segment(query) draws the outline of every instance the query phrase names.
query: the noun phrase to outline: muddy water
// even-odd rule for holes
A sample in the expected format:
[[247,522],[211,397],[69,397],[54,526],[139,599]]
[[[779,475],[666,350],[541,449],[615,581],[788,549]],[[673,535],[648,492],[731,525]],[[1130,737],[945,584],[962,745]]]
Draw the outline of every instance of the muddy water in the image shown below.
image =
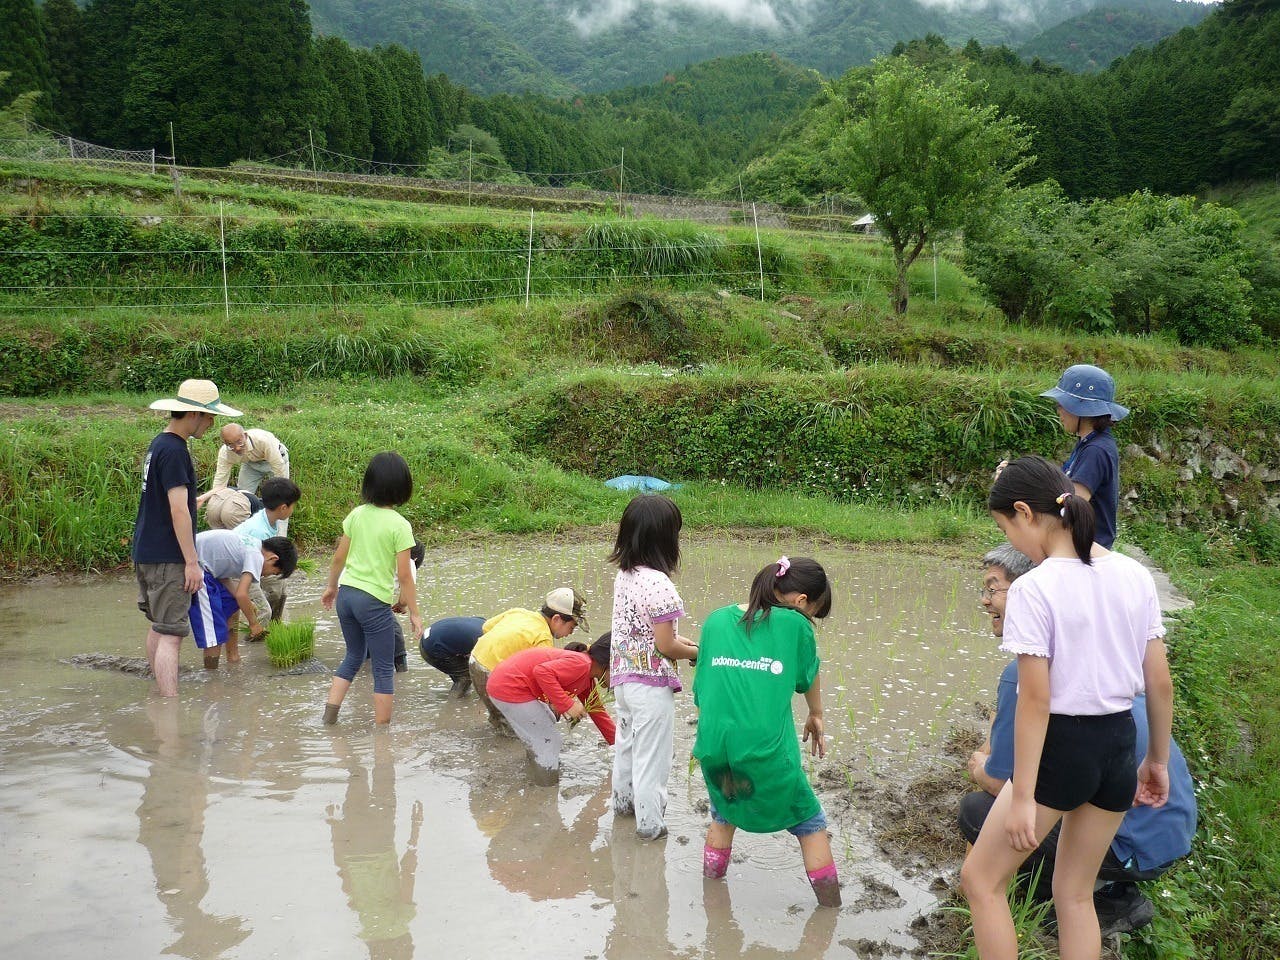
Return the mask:
[[[705,792],[688,763],[694,730],[689,696],[679,697],[667,840],[643,845],[607,809],[610,753],[586,723],[569,735],[559,789],[530,786],[521,747],[490,735],[474,701],[446,701],[447,680],[411,653],[411,672],[397,677],[396,719],[390,735],[373,735],[368,675],[359,677],[336,729],[319,725],[327,676],[278,676],[255,644],[238,667],[207,674],[188,645],[178,702],[156,699],[148,679],[63,663],[77,653],[141,657],[144,628],[127,578],[0,587],[0,891],[0,956],[56,958],[173,956],[193,958],[332,957],[574,957],[857,957],[872,940],[889,956],[907,955],[910,920],[936,906],[928,873],[904,877],[875,850],[868,817],[845,811],[832,824],[847,905],[840,911],[816,910],[791,837],[739,835],[727,883],[703,883],[700,874]],[[978,608],[973,566],[927,557],[787,542],[785,552],[821,558],[837,585],[835,611],[819,630],[830,751],[812,770],[825,790],[838,790],[846,773],[898,780],[937,746],[951,722],[972,719],[974,699],[989,699],[1000,664]],[[533,605],[550,586],[570,581],[586,591],[593,635],[607,629],[612,576],[601,543],[508,543],[434,551],[423,565],[419,593],[426,619]],[[688,545],[678,584],[691,615],[685,634],[722,603],[743,599],[752,574],[783,549],[773,542],[705,541]],[[335,620],[318,608],[319,576],[295,585],[289,617],[318,616],[318,656],[333,667],[344,649]]]

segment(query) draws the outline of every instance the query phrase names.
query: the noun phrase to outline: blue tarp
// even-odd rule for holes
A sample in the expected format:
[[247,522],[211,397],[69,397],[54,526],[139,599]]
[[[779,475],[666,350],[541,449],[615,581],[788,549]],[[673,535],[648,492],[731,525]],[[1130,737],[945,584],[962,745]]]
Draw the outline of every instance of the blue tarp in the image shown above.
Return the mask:
[[679,489],[681,484],[673,484],[655,477],[634,475],[621,475],[605,481],[605,485],[613,489],[625,491],[659,492],[669,490]]

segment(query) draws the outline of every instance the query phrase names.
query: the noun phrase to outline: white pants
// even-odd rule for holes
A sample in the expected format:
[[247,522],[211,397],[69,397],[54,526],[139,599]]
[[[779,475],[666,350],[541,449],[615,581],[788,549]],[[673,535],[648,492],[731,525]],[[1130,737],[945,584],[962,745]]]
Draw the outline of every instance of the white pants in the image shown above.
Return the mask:
[[661,687],[632,682],[614,686],[617,727],[614,755],[612,793],[613,809],[618,813],[635,812],[637,835],[652,837],[665,828],[664,816],[667,799],[667,784],[672,764],[674,724],[674,690],[666,685]]
[[516,735],[531,753],[533,762],[544,771],[557,771],[563,742],[563,736],[557,725],[556,717],[548,705],[540,701],[533,701],[522,703],[510,703],[500,700],[492,700],[493,704],[508,722]]

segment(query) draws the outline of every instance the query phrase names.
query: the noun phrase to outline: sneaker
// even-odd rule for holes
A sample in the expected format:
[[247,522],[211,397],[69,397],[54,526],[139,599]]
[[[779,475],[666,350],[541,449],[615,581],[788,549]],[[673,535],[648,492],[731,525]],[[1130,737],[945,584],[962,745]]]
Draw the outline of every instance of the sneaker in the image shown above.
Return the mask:
[[1154,917],[1154,907],[1134,884],[1118,884],[1114,889],[1095,893],[1094,901],[1102,937],[1125,933],[1130,933],[1149,924]]

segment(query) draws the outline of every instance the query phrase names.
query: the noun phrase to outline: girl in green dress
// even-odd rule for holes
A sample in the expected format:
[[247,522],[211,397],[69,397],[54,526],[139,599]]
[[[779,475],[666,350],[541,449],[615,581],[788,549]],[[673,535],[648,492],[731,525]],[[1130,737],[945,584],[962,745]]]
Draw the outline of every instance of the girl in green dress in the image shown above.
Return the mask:
[[808,877],[822,906],[840,906],[841,899],[825,816],[804,772],[791,709],[792,695],[804,694],[809,710],[802,735],[815,755],[825,756],[818,656],[812,620],[827,616],[831,608],[831,586],[821,564],[809,558],[783,558],[759,571],[752,584],[748,602],[719,608],[708,617],[702,630],[693,690],[700,717],[694,755],[701,767],[710,797],[712,821],[704,845],[704,876],[715,879],[725,876],[736,829],[762,834],[785,830],[797,836]]

